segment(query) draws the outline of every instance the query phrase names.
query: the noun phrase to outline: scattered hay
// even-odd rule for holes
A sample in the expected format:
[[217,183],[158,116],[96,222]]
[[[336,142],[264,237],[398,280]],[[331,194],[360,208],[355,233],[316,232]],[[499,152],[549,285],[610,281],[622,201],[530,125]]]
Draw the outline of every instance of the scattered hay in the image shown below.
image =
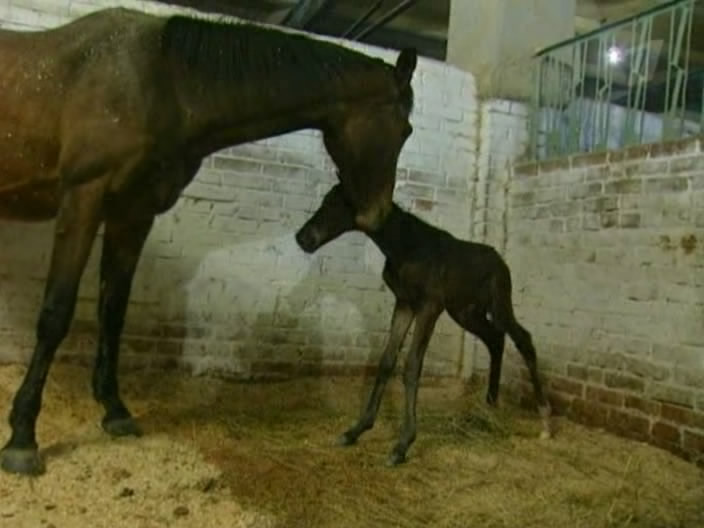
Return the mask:
[[[335,437],[354,422],[369,387],[359,379],[310,379],[272,384],[237,384],[159,373],[123,376],[126,397],[145,429],[145,438],[113,441],[97,429],[101,410],[91,400],[86,369],[60,365],[52,370],[38,430],[42,447],[57,442],[76,448],[50,450],[47,474],[34,481],[0,474],[0,526],[36,526],[41,519],[56,526],[142,526],[363,527],[372,526],[457,528],[462,527],[651,528],[704,527],[704,477],[701,471],[664,451],[559,420],[555,439],[539,441],[540,422],[537,416],[510,408],[488,409],[482,402],[483,395],[449,382],[420,388],[418,439],[409,452],[409,463],[391,470],[383,464],[396,439],[403,406],[401,383],[391,382],[376,427],[361,437],[356,447],[334,448]],[[0,367],[0,412],[5,414],[24,369]],[[0,432],[5,439],[9,431],[3,423]]]

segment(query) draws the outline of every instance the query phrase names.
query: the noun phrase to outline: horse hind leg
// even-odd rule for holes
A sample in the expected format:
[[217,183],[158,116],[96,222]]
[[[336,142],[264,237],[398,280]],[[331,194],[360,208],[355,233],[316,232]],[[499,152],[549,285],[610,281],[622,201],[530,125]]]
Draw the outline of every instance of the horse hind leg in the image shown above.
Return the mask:
[[491,322],[487,320],[484,314],[471,311],[461,317],[455,317],[464,329],[477,337],[486,347],[490,355],[490,360],[489,379],[486,397],[487,405],[496,406],[498,400],[503,354],[505,346],[505,333],[496,328]]
[[491,311],[493,324],[499,329],[508,333],[522,357],[528,369],[543,426],[540,437],[544,439],[552,436],[550,420],[551,412],[551,407],[544,393],[537,369],[537,356],[531,335],[516,319],[512,307],[510,277],[506,276],[502,281],[502,276],[495,276],[492,285],[492,306]]
[[68,332],[74,313],[79,283],[101,220],[101,208],[104,186],[100,179],[69,190],[63,195],[57,216],[53,250],[41,308],[36,328],[36,344],[26,374],[14,398],[9,418],[11,437],[0,453],[0,465],[5,472],[33,475],[42,473],[44,468],[36,440],[36,423],[41,407],[43,389],[56,351]]
[[102,428],[112,436],[141,435],[141,431],[120,396],[118,380],[118,365],[120,341],[126,312],[134,275],[144,244],[153,225],[153,216],[149,215],[143,219],[123,221],[107,219],[105,229],[100,271],[100,291],[98,305],[99,334],[96,359],[92,381],[94,397],[104,407],[105,415],[102,421]]

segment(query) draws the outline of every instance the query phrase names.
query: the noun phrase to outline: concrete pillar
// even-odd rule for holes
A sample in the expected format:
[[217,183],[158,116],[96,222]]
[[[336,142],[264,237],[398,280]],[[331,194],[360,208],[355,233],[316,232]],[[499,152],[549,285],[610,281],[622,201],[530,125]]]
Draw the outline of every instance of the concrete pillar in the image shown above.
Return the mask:
[[447,62],[473,74],[476,78],[479,95],[483,98],[499,98],[517,100],[526,100],[532,95],[531,57],[539,49],[574,36],[576,0],[451,0],[447,54]]

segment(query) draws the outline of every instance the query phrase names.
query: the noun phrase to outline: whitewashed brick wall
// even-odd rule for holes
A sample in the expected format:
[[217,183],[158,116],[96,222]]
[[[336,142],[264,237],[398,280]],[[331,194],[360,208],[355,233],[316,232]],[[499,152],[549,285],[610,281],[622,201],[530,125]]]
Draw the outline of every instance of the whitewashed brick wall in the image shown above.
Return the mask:
[[[348,234],[313,256],[305,256],[295,244],[293,233],[307,219],[336,178],[318,133],[303,131],[219,152],[209,159],[174,209],[160,218],[149,239],[138,270],[125,333],[123,358],[130,364],[185,362],[198,372],[210,371],[233,375],[286,373],[292,365],[305,370],[343,369],[377,362],[390,320],[393,298],[381,281],[382,256],[361,234]],[[400,157],[396,199],[415,213],[465,239],[469,234],[469,201],[475,183],[477,107],[473,77],[440,62],[421,58],[413,81],[417,104],[411,120],[415,130]],[[25,361],[30,352],[49,255],[53,223],[34,225],[0,222],[0,359]],[[52,27],[98,8],[120,5],[157,13],[186,11],[147,1],[0,0],[0,23],[3,27],[29,30]],[[81,358],[92,357],[95,346],[94,314],[97,282],[98,240],[82,284],[76,322],[60,355]],[[453,375],[460,367],[463,339],[461,331],[444,316],[428,349],[426,373]],[[346,43],[364,52],[395,62],[397,52]]]
[[[533,336],[555,408],[587,423],[605,427],[697,458],[704,455],[704,222],[704,154],[700,139],[692,139],[517,165],[512,169],[507,215],[507,259],[513,270],[516,311]],[[515,366],[521,364],[517,354],[511,352],[506,363],[505,381],[516,375]]]
[[[480,106],[477,138],[478,146],[476,169],[472,177],[469,217],[471,218],[470,235],[473,240],[493,245],[500,253],[505,253],[507,241],[506,224],[506,201],[509,190],[509,170],[513,163],[525,154],[528,144],[528,106],[522,103],[498,99],[489,99],[481,102]],[[489,357],[486,348],[475,338],[465,338],[464,347],[465,358],[461,375],[467,378],[476,373],[488,369]]]

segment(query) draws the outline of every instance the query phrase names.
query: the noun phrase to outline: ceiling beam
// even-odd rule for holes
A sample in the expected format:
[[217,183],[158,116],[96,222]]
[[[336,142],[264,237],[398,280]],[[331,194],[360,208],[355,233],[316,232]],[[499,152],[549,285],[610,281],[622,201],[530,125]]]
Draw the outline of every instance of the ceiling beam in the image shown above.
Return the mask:
[[358,41],[389,22],[414,5],[418,0],[403,0],[393,8],[383,15],[378,21],[362,30],[351,38]]
[[332,3],[332,0],[298,0],[298,2],[292,7],[287,16],[283,20],[282,25],[298,29],[304,29],[318,14]]

